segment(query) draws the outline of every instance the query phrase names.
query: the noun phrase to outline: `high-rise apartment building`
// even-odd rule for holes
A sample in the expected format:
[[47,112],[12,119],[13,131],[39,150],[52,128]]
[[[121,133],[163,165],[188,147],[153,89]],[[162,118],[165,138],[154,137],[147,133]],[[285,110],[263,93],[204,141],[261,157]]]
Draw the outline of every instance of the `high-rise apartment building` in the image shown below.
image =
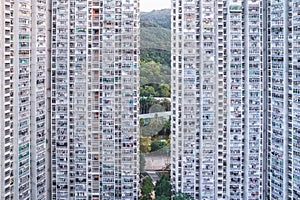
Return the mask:
[[11,63],[12,56],[11,55],[11,42],[12,44],[11,38],[12,16],[11,14],[12,6],[9,0],[8,2],[1,1],[0,4],[0,46],[0,55],[1,71],[0,78],[1,82],[0,87],[1,96],[0,111],[1,118],[0,127],[0,137],[2,138],[0,144],[0,178],[1,182],[0,187],[0,199],[11,198],[13,195],[13,185],[10,183],[13,183],[13,156],[12,158],[13,144],[12,146],[13,140],[12,120],[13,112],[12,114],[13,104],[13,97],[10,96],[13,90],[13,80],[11,79],[13,67]]
[[47,186],[46,181],[47,172],[46,167],[46,135],[47,131],[46,126],[47,122],[46,117],[47,106],[46,91],[47,86],[46,79],[48,54],[47,53],[47,40],[48,36],[47,29],[47,0],[6,0],[0,2],[0,61],[1,65],[0,84],[1,101],[0,106],[1,123],[0,124],[0,135],[1,139],[0,148],[0,199],[47,199],[46,194],[46,190]]
[[52,0],[52,40],[51,45],[52,49],[51,80],[51,117],[52,199],[138,199],[139,173],[139,123],[138,119],[139,101],[139,0]]
[[263,121],[263,107],[264,103],[263,94],[263,71],[264,67],[263,62],[263,42],[265,41],[263,35],[263,22],[262,17],[263,11],[262,0],[249,1],[235,0],[227,2],[225,9],[227,12],[225,16],[225,27],[226,33],[224,37],[226,41],[226,68],[224,68],[226,93],[225,98],[226,103],[225,128],[224,140],[226,148],[226,198],[231,199],[262,199],[263,193]]
[[[292,174],[288,175],[289,170],[288,165],[289,156],[288,149],[292,149],[291,154],[294,149],[288,146],[289,140],[293,139],[288,136],[293,134],[290,126],[289,128],[289,121],[292,108],[287,108],[291,105],[292,97],[289,101],[289,95],[291,98],[293,94],[289,94],[289,72],[292,68],[289,71],[289,52],[290,52],[288,43],[289,35],[288,25],[289,23],[288,14],[289,10],[288,6],[288,2],[282,1],[269,1],[269,10],[270,15],[269,18],[270,22],[269,31],[270,50],[269,51],[269,67],[268,71],[269,77],[268,84],[269,107],[268,111],[269,115],[268,125],[269,147],[269,194],[272,199],[287,199],[289,186],[288,180]],[[297,64],[297,59],[293,59],[296,61]],[[292,62],[290,66],[292,67]]]
[[263,94],[263,44],[264,40],[263,33],[263,0],[247,1],[240,0],[220,1],[174,0],[172,6],[172,108],[173,114],[172,118],[171,177],[174,192],[184,192],[197,199],[261,199],[263,194],[263,107],[264,103]]
[[[300,199],[300,1],[293,0],[289,4],[289,14],[284,14],[289,17],[292,23],[285,26],[285,29],[292,28],[291,33],[288,38],[287,44],[292,44],[292,49],[291,47],[292,53],[289,51],[286,53],[293,56],[289,61],[289,81],[288,79],[289,87],[289,95],[293,96],[288,98],[291,103],[291,111],[288,118],[289,135],[288,154],[289,161],[288,162],[288,170],[287,177],[289,177],[289,181],[288,186],[289,190],[288,194],[290,199]],[[293,163],[291,167],[289,166],[290,162]],[[293,64],[291,66],[290,60]]]
[[223,1],[213,1],[207,0],[203,1],[191,0],[173,0],[172,3],[172,71],[171,79],[172,103],[171,154],[171,182],[173,186],[174,192],[184,192],[196,199],[215,199],[223,197],[224,183],[223,173],[225,169],[223,164],[224,160],[223,153],[223,120],[224,111],[223,108],[223,67],[224,63],[223,56],[224,50],[223,37]]
[[[291,19],[291,24],[289,24],[284,28],[292,28],[291,33],[288,38],[287,44],[292,44],[292,55],[288,50],[287,54],[293,57],[288,60],[292,62],[292,65],[289,64],[289,89],[289,95],[292,94],[292,97],[288,98],[291,103],[292,112],[290,112],[288,120],[289,134],[289,140],[290,144],[288,144],[288,158],[289,156],[288,167],[289,170],[287,176],[289,180],[288,186],[289,190],[288,194],[290,199],[300,199],[300,16],[300,2],[295,0],[294,0],[289,3],[289,14],[284,13]],[[289,166],[290,161],[292,162],[292,167]]]
[[300,2],[295,0],[291,1],[275,0],[270,0],[268,5],[269,19],[269,48],[270,46],[268,61],[268,96],[269,100],[268,115],[268,148],[269,152],[268,179],[269,186],[268,193],[271,199],[300,199],[300,137],[300,108],[299,104],[300,100],[300,64],[299,50],[300,34],[300,25],[299,20],[300,8]]

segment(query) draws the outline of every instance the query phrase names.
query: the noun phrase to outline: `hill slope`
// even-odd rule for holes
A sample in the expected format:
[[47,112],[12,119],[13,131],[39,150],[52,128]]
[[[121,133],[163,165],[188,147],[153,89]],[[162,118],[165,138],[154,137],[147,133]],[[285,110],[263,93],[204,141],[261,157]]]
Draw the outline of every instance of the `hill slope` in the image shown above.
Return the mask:
[[[154,10],[150,12],[142,12],[141,15],[141,22],[145,21],[149,21],[152,22],[158,26],[163,28],[170,29],[171,29],[171,10],[169,9],[163,9],[161,10]],[[140,25],[143,26],[143,25],[144,24]]]
[[171,18],[170,9],[164,9],[162,10],[153,10],[155,11],[141,13],[141,34],[140,32],[141,38],[141,60],[147,62],[153,61],[157,63],[161,63],[161,64],[170,66],[171,31],[170,32],[171,24]]

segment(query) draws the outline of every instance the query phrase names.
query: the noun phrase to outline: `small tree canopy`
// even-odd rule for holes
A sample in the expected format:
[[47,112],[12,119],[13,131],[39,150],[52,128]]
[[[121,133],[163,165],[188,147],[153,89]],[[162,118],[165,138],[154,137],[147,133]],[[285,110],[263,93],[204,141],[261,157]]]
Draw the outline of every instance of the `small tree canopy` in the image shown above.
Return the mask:
[[142,97],[155,96],[156,96],[156,92],[154,88],[151,86],[146,86],[148,85],[141,87],[140,90],[140,94]]
[[171,197],[171,185],[169,180],[169,176],[164,174],[160,178],[157,182],[155,188],[155,194],[157,197],[164,196],[170,199]]
[[156,200],[170,200],[170,197],[167,197],[163,195],[161,196],[159,196],[154,199]]
[[140,139],[140,151],[143,153],[147,153],[151,151],[151,145],[150,147],[151,141],[151,137],[145,137],[141,136]]
[[147,199],[151,199],[151,194],[154,190],[154,186],[152,182],[152,179],[149,177],[147,177],[143,179],[141,191],[142,197],[143,198],[146,200]]
[[151,144],[151,149],[152,153],[154,151],[156,151],[164,147],[165,145],[166,147],[166,142],[165,141],[155,140],[156,141],[152,141]]
[[170,97],[170,85],[168,84],[160,84],[159,89],[159,96],[162,97]]

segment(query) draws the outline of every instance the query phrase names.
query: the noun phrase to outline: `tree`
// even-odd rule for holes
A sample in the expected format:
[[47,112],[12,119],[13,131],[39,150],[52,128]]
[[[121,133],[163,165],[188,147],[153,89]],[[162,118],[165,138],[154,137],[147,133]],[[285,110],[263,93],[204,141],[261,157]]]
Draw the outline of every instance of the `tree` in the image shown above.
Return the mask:
[[165,65],[162,65],[153,61],[149,61],[151,62],[141,62],[140,65],[140,85],[143,87],[147,85],[155,88],[155,90],[158,90],[160,84],[170,84],[171,76],[170,78],[171,72],[170,67]]
[[155,96],[156,96],[156,92],[154,88],[151,86],[146,86],[148,85],[141,87],[140,90],[140,94],[142,97]]
[[148,85],[153,83],[158,84],[163,83],[164,78],[163,74],[160,73],[161,64],[158,64],[153,61],[151,61],[146,63],[142,62],[140,66],[140,77],[146,77],[146,79],[141,79],[141,81],[140,85],[143,86]]
[[[170,69],[171,65],[171,55],[169,50],[158,49],[148,48],[142,48],[141,51],[141,57],[140,59],[145,62],[148,62],[153,61],[160,64],[168,66]],[[141,29],[142,32],[146,32],[144,31]],[[142,21],[141,24],[142,26]]]
[[151,145],[150,147],[151,141],[151,137],[145,137],[141,136],[140,139],[140,149],[141,153],[147,153],[151,151]]
[[171,185],[170,183],[169,176],[165,174],[163,174],[157,182],[155,188],[155,194],[157,197],[162,196],[164,196],[168,198],[171,198]]
[[146,121],[148,122],[147,125],[141,126],[141,130],[140,131],[142,136],[149,136],[147,137],[157,135],[159,131],[163,128],[163,121],[159,118],[150,118]]
[[140,126],[144,126],[145,125],[145,121],[142,117],[140,120]]
[[149,177],[147,177],[143,179],[141,191],[142,197],[142,199],[148,200],[152,199],[151,196],[151,195],[154,190],[154,186],[152,182],[152,179]]
[[171,103],[168,99],[164,98],[165,99],[159,100],[156,99],[152,96],[148,96],[150,97],[141,97],[140,100],[140,114],[145,114],[153,112],[161,112],[170,111],[171,109]]
[[152,153],[154,151],[156,151],[164,147],[165,145],[166,147],[166,142],[158,140],[154,140],[156,141],[152,141],[151,144],[151,149]]
[[154,199],[156,200],[170,200],[170,197],[167,197],[163,195],[161,196],[159,196]]
[[154,100],[156,100],[151,96],[147,97],[141,97],[140,100],[140,114],[145,114],[149,113],[149,109],[152,105]]
[[170,97],[170,85],[166,84],[160,84],[158,90],[160,98],[161,97]]
[[171,123],[170,120],[166,120],[168,121],[164,121],[163,128],[159,131],[159,135],[169,136],[170,134]]
[[164,107],[165,111],[170,111],[171,109],[171,104],[170,100],[169,100],[165,98],[161,100],[160,99],[160,104]]

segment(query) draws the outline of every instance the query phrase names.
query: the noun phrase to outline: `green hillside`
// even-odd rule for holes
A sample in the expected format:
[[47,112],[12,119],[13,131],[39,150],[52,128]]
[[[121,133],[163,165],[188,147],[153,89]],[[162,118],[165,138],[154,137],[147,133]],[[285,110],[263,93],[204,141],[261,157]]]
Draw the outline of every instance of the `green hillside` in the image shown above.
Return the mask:
[[141,49],[158,49],[170,51],[170,41],[171,37],[170,34],[170,29],[168,29],[160,27],[144,27],[146,28],[141,28]]
[[[154,10],[150,12],[142,12],[141,15],[141,22],[147,21],[147,20],[152,22],[160,27],[168,29],[171,29],[171,10],[169,9],[164,9],[160,10]],[[144,25],[142,24],[141,24],[142,26]]]
[[146,62],[155,61],[153,62],[159,63],[170,66],[170,62],[171,34],[170,29],[171,25],[171,21],[170,9],[165,9],[161,10],[156,10],[149,12],[145,13],[141,13],[141,33],[140,31],[141,39],[141,61]]

